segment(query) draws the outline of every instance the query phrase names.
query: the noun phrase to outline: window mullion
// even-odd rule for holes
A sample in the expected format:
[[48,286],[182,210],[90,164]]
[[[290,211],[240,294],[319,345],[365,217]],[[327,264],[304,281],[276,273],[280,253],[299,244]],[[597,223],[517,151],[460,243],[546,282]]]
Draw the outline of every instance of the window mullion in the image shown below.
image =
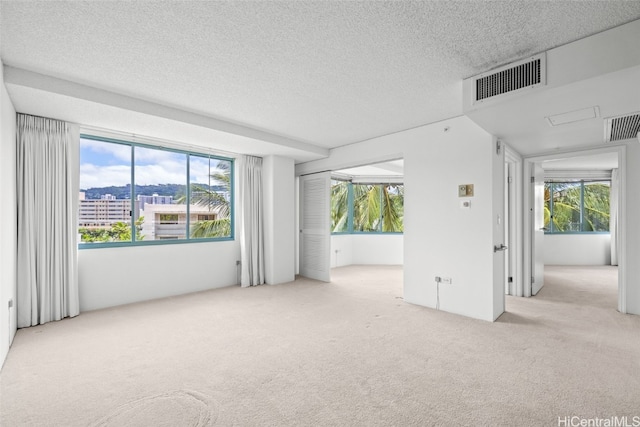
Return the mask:
[[189,240],[191,236],[190,235],[190,214],[191,194],[190,165],[190,161],[191,155],[186,155],[187,160],[186,163],[186,219],[185,223],[186,227],[185,235],[187,240]]
[[580,231],[582,232],[586,231],[584,229],[584,181],[581,181],[580,202]]
[[382,233],[383,231],[383,214],[384,210],[383,205],[384,201],[383,192],[383,184],[378,184],[379,190],[379,198],[380,214],[379,219],[378,232]]
[[354,196],[353,183],[347,181],[347,189],[348,191],[347,206],[348,211],[347,216],[347,232],[351,234],[354,232]]
[[550,198],[549,202],[550,218],[550,231],[551,233],[555,232],[554,227],[554,195],[555,193],[554,188],[555,184],[551,182],[550,187]]
[[135,201],[136,196],[135,191],[135,149],[133,145],[130,145],[131,155],[131,159],[130,174],[131,178],[130,195],[130,217],[131,237],[131,241],[133,244],[136,240],[136,236],[137,232],[135,225],[135,215],[136,212]]

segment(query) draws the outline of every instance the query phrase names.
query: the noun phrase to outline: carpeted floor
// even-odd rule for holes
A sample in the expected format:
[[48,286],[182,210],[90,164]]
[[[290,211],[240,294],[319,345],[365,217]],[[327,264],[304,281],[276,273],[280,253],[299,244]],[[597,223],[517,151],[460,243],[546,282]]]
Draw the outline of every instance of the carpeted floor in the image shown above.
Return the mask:
[[640,316],[622,315],[616,311],[616,268],[547,267],[545,288],[533,299],[507,297],[507,312],[496,323],[483,322],[402,302],[402,267],[350,267],[333,269],[331,285],[303,279],[291,284],[243,289],[234,287],[86,313],[78,317],[18,331],[0,377],[0,426],[186,426],[381,425],[558,426],[558,419],[573,416],[585,419],[640,416]]

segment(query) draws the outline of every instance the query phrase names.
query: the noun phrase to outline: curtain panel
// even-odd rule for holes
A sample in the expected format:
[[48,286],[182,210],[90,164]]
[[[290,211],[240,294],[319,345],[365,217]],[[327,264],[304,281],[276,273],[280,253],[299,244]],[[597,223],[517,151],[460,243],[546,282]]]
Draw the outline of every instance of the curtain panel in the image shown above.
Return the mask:
[[244,287],[260,285],[265,283],[264,242],[263,209],[262,174],[262,158],[250,156],[242,156],[240,163],[240,217],[241,275],[241,286]]
[[18,327],[27,327],[78,315],[79,309],[77,259],[77,223],[79,191],[79,131],[78,126],[55,120],[27,115],[17,114],[17,125],[18,258],[17,273],[17,305]]

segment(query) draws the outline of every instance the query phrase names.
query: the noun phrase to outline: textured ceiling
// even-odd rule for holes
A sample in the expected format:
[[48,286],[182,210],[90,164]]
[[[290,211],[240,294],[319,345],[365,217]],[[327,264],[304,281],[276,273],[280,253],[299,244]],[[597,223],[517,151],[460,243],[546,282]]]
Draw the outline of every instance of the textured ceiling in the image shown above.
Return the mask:
[[640,1],[576,1],[409,2],[61,2],[1,2],[0,57],[5,64],[237,123],[324,147],[334,147],[462,115],[462,79],[492,68],[640,18]]

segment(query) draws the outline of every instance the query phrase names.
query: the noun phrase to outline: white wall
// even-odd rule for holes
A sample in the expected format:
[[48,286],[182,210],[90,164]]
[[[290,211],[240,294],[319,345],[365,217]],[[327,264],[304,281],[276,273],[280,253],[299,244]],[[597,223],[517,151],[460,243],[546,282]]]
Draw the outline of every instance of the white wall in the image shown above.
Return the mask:
[[[493,160],[492,155],[495,151],[492,137],[465,116],[331,150],[329,158],[295,166],[296,173],[300,174],[339,169],[357,165],[404,157],[405,214],[404,225],[404,301],[430,307],[436,307],[436,293],[435,276],[447,276],[453,278],[453,285],[441,285],[440,306],[442,310],[489,321],[494,320],[494,296],[499,290],[494,289],[492,237],[493,212],[492,201],[494,196],[492,185]],[[458,184],[475,184],[475,193],[470,210],[461,210],[457,190]]]
[[[16,258],[17,248],[16,223],[17,219],[16,204],[16,113],[5,87],[2,72],[3,67],[0,62],[0,198],[1,202],[0,207],[0,367],[3,364],[16,331]],[[9,309],[8,304],[11,299],[13,303],[13,308]]]
[[[237,272],[236,261],[240,260],[240,245],[236,228],[236,241],[210,242],[110,248],[84,249],[79,250],[79,260],[80,310],[84,311],[233,285],[237,284]],[[295,182],[293,159],[270,156],[263,159],[263,181],[265,216],[265,272],[268,284],[281,283],[294,280],[295,257],[294,248]],[[239,206],[236,202],[236,214]]]
[[[449,132],[444,132],[443,125],[429,126],[408,145],[405,156],[405,240],[404,297],[406,301],[435,308],[437,299],[435,276],[452,277],[452,285],[440,285],[439,301],[441,310],[490,321],[494,320],[493,239],[493,206],[492,155],[494,151],[493,138],[470,121],[465,118],[451,123]],[[459,184],[474,184],[474,195],[471,199],[471,209],[461,209],[457,189]]]
[[[106,248],[79,249],[78,257],[80,312],[85,311],[223,287],[239,284],[238,277],[239,270],[236,262],[240,260],[240,250],[238,222],[239,218],[239,197],[236,193],[235,202],[236,224],[235,241],[203,242]],[[238,176],[236,172],[234,187],[238,192]]]
[[293,159],[276,156],[268,156],[263,159],[264,218],[265,236],[265,275],[267,284],[276,284],[289,282],[295,279],[295,213],[295,184],[294,163]]
[[331,268],[350,265],[402,265],[404,262],[404,239],[402,234],[347,234],[345,235],[332,235],[331,240]]
[[79,288],[81,312],[91,310],[193,292],[237,284],[237,272],[236,261],[240,259],[239,241],[225,241],[129,247],[86,249],[79,250]]
[[546,234],[544,237],[544,261],[545,265],[610,265],[611,257],[611,239],[610,234],[570,234],[566,235],[556,234]]
[[626,299],[627,313],[640,315],[640,221],[636,220],[640,217],[640,193],[637,186],[640,181],[640,145],[637,141],[633,141],[627,144],[625,162],[626,160],[626,186],[624,194],[624,200],[619,201],[624,207],[626,204],[626,229],[624,239],[626,250],[625,271],[626,277]]

